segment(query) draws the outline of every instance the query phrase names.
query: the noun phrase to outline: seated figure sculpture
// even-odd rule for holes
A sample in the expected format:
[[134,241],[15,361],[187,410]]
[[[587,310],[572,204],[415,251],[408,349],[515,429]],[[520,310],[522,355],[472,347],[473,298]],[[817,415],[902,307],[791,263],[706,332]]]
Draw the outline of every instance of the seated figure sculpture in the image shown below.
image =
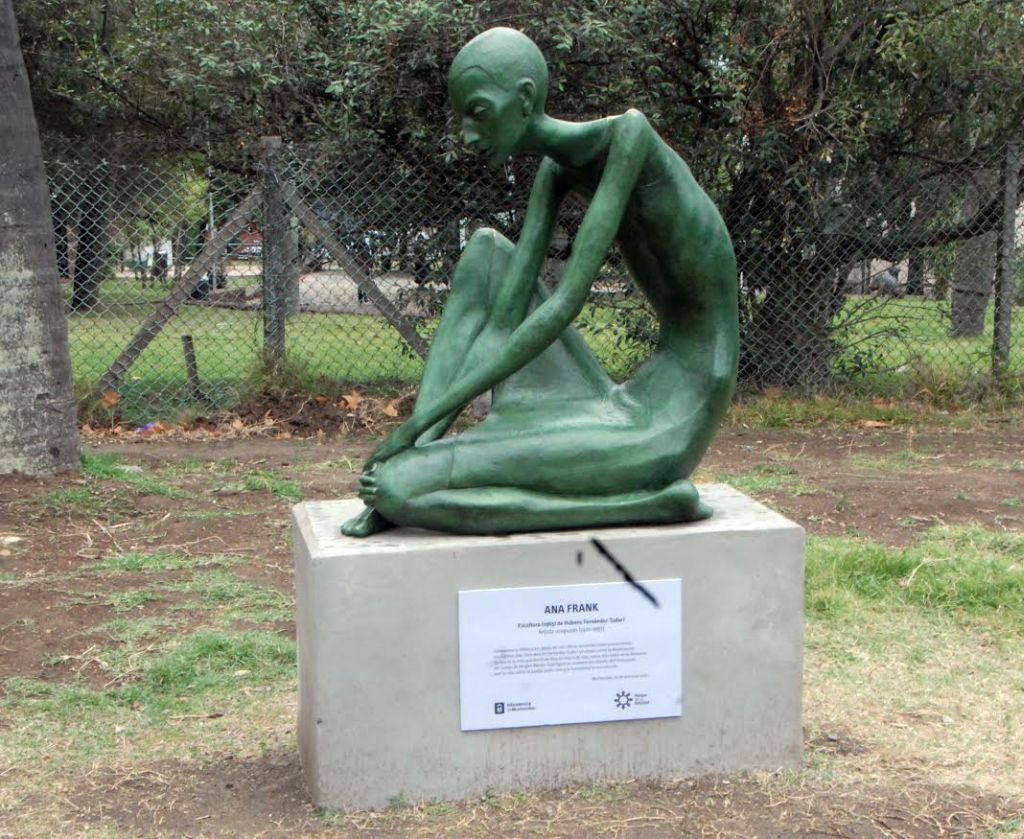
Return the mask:
[[[491,229],[477,230],[463,250],[427,361],[414,411],[374,452],[364,466],[359,495],[368,507],[341,527],[346,535],[367,536],[395,525],[484,534],[615,525],[695,521],[711,514],[689,479],[708,446],[729,404],[736,377],[738,342],[736,267],[732,246],[720,214],[684,163],[637,110],[581,124],[547,116],[548,69],[539,48],[519,31],[497,27],[476,37],[460,50],[449,72],[449,92],[465,140],[498,168],[515,152],[542,155],[518,243]],[[613,383],[572,324],[614,243],[658,318],[659,336],[651,357],[624,384]],[[538,279],[562,200],[571,190],[590,200],[561,279],[553,293]],[[493,389],[492,409],[484,421],[453,436],[443,437],[463,406]]]

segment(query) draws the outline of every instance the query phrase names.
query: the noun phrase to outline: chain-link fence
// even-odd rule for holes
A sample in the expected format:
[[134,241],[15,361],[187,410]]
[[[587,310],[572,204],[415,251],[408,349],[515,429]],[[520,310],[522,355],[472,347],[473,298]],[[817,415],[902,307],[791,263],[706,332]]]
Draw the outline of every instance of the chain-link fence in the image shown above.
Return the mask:
[[[286,370],[314,393],[356,383],[416,381],[458,257],[475,229],[488,225],[516,239],[533,175],[532,164],[519,162],[498,173],[431,160],[414,166],[373,153],[330,159],[289,149],[269,139],[256,174],[247,178],[189,160],[142,165],[49,161],[59,267],[66,286],[76,384],[138,420],[166,417],[187,406],[203,411],[232,406],[267,369]],[[738,258],[742,340],[740,388],[786,387],[804,392],[844,391],[909,395],[926,392],[967,399],[996,382],[1018,388],[1024,379],[1024,260],[1013,260],[1022,239],[1019,149],[1004,147],[975,152],[959,160],[907,159],[857,172],[828,172],[804,183],[752,166],[736,176],[697,172],[726,217]],[[657,324],[616,251],[611,252],[577,324],[611,374],[622,379],[646,356],[657,340]],[[587,208],[572,196],[563,206],[542,273],[551,286],[572,257],[573,237]]]

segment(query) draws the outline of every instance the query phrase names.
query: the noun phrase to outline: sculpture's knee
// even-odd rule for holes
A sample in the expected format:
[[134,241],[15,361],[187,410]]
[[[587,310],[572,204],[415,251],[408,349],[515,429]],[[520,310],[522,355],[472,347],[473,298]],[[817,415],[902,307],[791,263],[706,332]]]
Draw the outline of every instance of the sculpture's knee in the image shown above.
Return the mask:
[[491,228],[480,228],[472,234],[460,258],[452,280],[452,291],[472,287],[487,291],[494,277],[503,274],[515,246],[499,232]]
[[412,514],[409,509],[410,503],[434,491],[448,488],[452,469],[453,447],[448,445],[410,449],[378,465],[374,473],[377,490],[373,506],[388,519],[399,524],[413,524]]
[[494,251],[505,237],[493,228],[483,227],[474,231],[471,235],[467,243],[464,253],[468,255],[479,251],[483,251],[489,254]]

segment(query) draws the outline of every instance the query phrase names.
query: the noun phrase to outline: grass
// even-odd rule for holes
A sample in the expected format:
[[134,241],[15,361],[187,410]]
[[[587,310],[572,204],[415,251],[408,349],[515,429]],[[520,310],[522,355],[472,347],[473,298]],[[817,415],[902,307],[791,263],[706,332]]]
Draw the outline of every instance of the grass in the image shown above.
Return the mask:
[[[905,395],[926,394],[932,398],[956,398],[958,391],[971,388],[972,380],[987,377],[991,369],[993,304],[989,303],[982,335],[952,339],[949,335],[949,304],[943,300],[929,300],[917,297],[891,298],[849,296],[838,321],[842,326],[838,336],[843,346],[836,361],[837,369],[846,371],[855,390],[886,395]],[[1010,372],[1016,376],[1024,372],[1024,356],[1019,343],[1011,352]],[[1014,321],[1019,325],[1024,314],[1024,307],[1016,306],[1013,311]]]
[[[125,464],[120,454],[87,452],[82,454],[81,469],[83,486],[56,488],[42,497],[41,504],[48,512],[66,515],[104,516],[113,519],[126,517],[136,509],[132,499],[137,495],[152,495],[178,500],[191,499],[194,494],[175,485],[175,481],[184,476],[213,469],[224,470],[226,465],[204,465],[201,461],[188,459],[160,470],[160,477],[139,465]],[[267,477],[270,489],[290,498],[297,488],[288,482],[275,479]],[[237,511],[184,510],[180,515],[196,518],[243,514]]]
[[223,510],[213,510],[207,509],[185,510],[177,513],[178,518],[196,520],[200,521],[249,516],[257,515],[262,512],[254,508],[234,508]]
[[25,678],[7,679],[4,684],[6,695],[0,701],[0,708],[18,708],[43,717],[73,723],[75,728],[94,725],[96,721],[74,719],[84,710],[101,713],[144,708],[154,715],[166,710],[183,711],[214,695],[221,701],[229,699],[243,673],[250,684],[266,684],[288,675],[295,662],[294,644],[275,633],[262,630],[230,633],[204,630],[191,633],[167,643],[158,653],[149,657],[132,675],[131,680],[110,689],[93,689],[80,684],[64,684]]
[[[990,387],[974,388],[974,382],[987,382],[990,366],[992,305],[983,336],[953,339],[948,336],[948,305],[944,302],[909,297],[900,299],[851,296],[838,320],[845,325],[837,334],[844,346],[835,361],[839,377],[853,395],[878,394],[952,404],[990,392]],[[129,422],[141,424],[158,419],[176,419],[183,409],[192,412],[229,407],[257,387],[263,376],[263,321],[259,311],[183,306],[135,362],[120,385],[117,411]],[[300,392],[315,393],[335,389],[336,383],[407,383],[419,380],[423,362],[409,350],[383,316],[301,313],[288,320],[286,355]],[[99,310],[70,316],[70,342],[74,375],[82,401],[82,415],[97,423],[113,412],[99,402],[93,388],[151,312],[161,293],[142,288],[132,279],[113,279],[103,283]],[[580,319],[582,334],[613,378],[623,379],[649,351],[628,332],[624,311],[636,309],[632,298],[601,296],[585,308]],[[197,404],[188,384],[180,336],[192,335],[206,406]],[[1010,368],[1013,377],[1024,373],[1024,353],[1018,340]],[[254,278],[232,277],[235,286],[254,282]],[[1014,311],[1015,323],[1024,322],[1024,306]],[[435,325],[429,321],[422,326],[428,334]]]
[[994,532],[978,527],[957,528],[935,527],[924,533],[913,546],[903,549],[889,548],[869,540],[817,537],[810,542],[807,564],[807,612],[825,618],[839,614],[851,603],[898,607],[914,606],[969,621],[980,621],[991,627],[1013,630],[1024,629],[1024,533]]
[[151,664],[144,672],[143,685],[157,696],[177,696],[221,691],[234,685],[243,675],[251,683],[269,683],[282,676],[290,676],[295,660],[294,645],[274,632],[254,631],[230,634],[202,630],[185,637],[181,642]]
[[812,399],[770,388],[762,394],[741,396],[729,408],[725,421],[730,426],[757,428],[818,428],[856,425],[867,428],[911,427],[924,424],[932,426],[974,427],[998,414],[1012,415],[1016,409],[1000,404],[980,403],[966,407],[947,408],[925,401],[904,401],[888,398],[869,399],[852,395],[818,395]]
[[128,612],[146,604],[166,601],[167,608],[174,612],[204,614],[212,624],[229,626],[239,621],[274,622],[290,620],[293,616],[293,602],[277,589],[256,584],[241,578],[230,569],[242,561],[239,557],[220,555],[198,555],[186,557],[172,552],[132,553],[113,556],[89,563],[74,576],[114,580],[120,574],[129,573],[150,575],[149,582],[142,586],[123,588],[84,590],[78,588],[64,606],[106,604],[116,613]]
[[[297,498],[300,486],[262,465],[254,470],[232,460],[208,461],[188,458],[160,468],[105,452],[85,454],[79,476],[24,503],[28,529],[48,530],[54,513],[67,516],[77,529],[98,537],[72,566],[26,575],[4,571],[2,581],[9,597],[25,586],[48,589],[50,608],[97,615],[96,620],[52,644],[39,664],[48,670],[46,678],[17,677],[0,681],[0,819],[17,818],[18,835],[40,835],[20,813],[39,814],[38,796],[73,795],[96,766],[103,772],[139,760],[199,760],[219,741],[235,752],[243,740],[257,752],[280,735],[280,749],[290,748],[296,648],[280,629],[294,618],[294,605],[288,593],[243,578],[249,559],[225,553],[197,554],[162,537],[154,524],[165,516],[163,505],[151,511],[139,503],[144,495],[157,494],[183,501],[221,483],[226,476],[276,497],[254,508],[181,510],[182,518],[264,514],[279,498]],[[18,621],[7,628],[23,632],[28,621]],[[125,520],[119,527],[103,529],[114,518]],[[19,767],[13,784],[9,766]]]
[[842,735],[867,746],[857,771],[884,777],[902,767],[927,766],[929,775],[938,782],[971,784],[994,791],[1024,788],[1024,768],[1015,757],[1024,749],[1024,730],[1017,718],[1024,677],[1019,669],[1024,643],[1024,534],[991,532],[977,527],[936,527],[921,535],[913,545],[902,549],[889,548],[869,540],[817,537],[809,539],[807,559],[805,723],[811,736]]
[[877,471],[900,470],[910,468],[917,468],[938,462],[942,456],[933,453],[927,448],[905,448],[879,456],[871,456],[858,454],[850,455],[849,460],[850,465],[862,469]]
[[287,500],[297,502],[302,499],[302,493],[299,484],[294,481],[280,478],[269,470],[254,470],[245,477],[243,484],[245,490],[257,492],[262,491],[271,493]]
[[219,555],[208,555],[186,556],[170,551],[161,551],[153,553],[131,552],[107,557],[89,564],[86,570],[90,572],[160,572],[199,567],[234,565],[241,561],[238,557]]
[[[206,624],[216,628],[233,629],[242,624],[261,624],[274,625],[292,620],[294,615],[293,601],[275,588],[259,585],[243,579],[227,568],[236,563],[231,558],[213,558],[226,560],[225,567],[202,567],[197,563],[193,565],[194,572],[186,576],[151,583],[145,590],[154,598],[167,601],[167,614],[178,615],[173,620],[178,623],[185,615],[199,615]],[[124,598],[133,596],[131,591],[123,593]]]
[[213,463],[205,462],[195,458],[185,457],[168,464],[162,467],[161,474],[165,475],[170,478],[196,473],[201,473],[213,470],[217,468],[217,464]]
[[91,487],[63,487],[54,489],[43,496],[41,502],[48,511],[58,514],[70,515],[76,513],[92,517],[97,516],[109,511],[111,499],[104,498]]
[[998,458],[982,458],[970,462],[969,466],[973,468],[998,471],[1024,471],[1024,460],[1009,460]]
[[[1024,535],[991,532],[978,528],[935,528],[906,549],[892,549],[864,539],[810,538],[807,563],[807,668],[805,721],[810,739],[831,735],[869,746],[856,765],[857,778],[884,777],[897,765],[928,766],[934,782],[969,782],[994,791],[1019,788],[1024,772],[1014,757],[1024,745],[1016,711],[1024,684],[1017,664],[1024,653],[1024,573]],[[203,761],[230,742],[232,753],[259,752],[269,742],[291,749],[295,679],[295,646],[266,624],[291,615],[292,603],[279,592],[240,579],[231,568],[185,568],[174,556],[153,554],[144,559],[113,559],[93,565],[109,570],[130,570],[152,574],[151,592],[175,592],[186,597],[160,616],[116,613],[94,633],[110,641],[89,654],[104,663],[103,686],[22,678],[4,681],[0,715],[16,714],[20,724],[0,741],[0,763],[28,767],[1,797],[0,811],[20,806],[26,790],[107,766],[163,760]],[[394,809],[378,817],[377,829],[427,817],[433,822],[460,817],[459,804],[406,805],[398,800]],[[845,768],[827,755],[811,750],[808,766],[793,783],[799,786],[839,783]],[[588,806],[628,802],[632,794],[630,785],[582,785],[572,796]],[[505,811],[531,806],[532,795],[485,795],[478,805]],[[345,819],[328,812],[320,823],[341,829]],[[257,622],[256,628],[237,628],[243,615]],[[165,579],[167,573],[188,574],[184,579]],[[125,759],[125,741],[133,745]]]
[[123,464],[120,455],[108,453],[82,453],[80,486],[57,487],[41,497],[36,505],[44,515],[83,516],[90,518],[105,518],[108,522],[128,518],[137,511],[136,496],[143,495],[159,496],[178,500],[191,497],[189,493],[146,472],[142,467]]
[[156,590],[149,588],[139,588],[110,592],[107,601],[115,613],[122,613],[131,611],[150,603],[158,602],[161,598],[160,593]]
[[146,473],[142,467],[124,465],[120,455],[111,453],[87,453],[82,454],[82,472],[85,476],[101,480],[112,480],[130,484],[140,493],[179,499],[188,497],[188,493]]
[[697,481],[710,481],[725,482],[742,491],[757,496],[775,492],[784,492],[792,497],[796,497],[816,494],[818,490],[807,482],[797,477],[796,469],[784,463],[771,462],[756,465],[743,472],[725,471],[700,472],[697,476]]
[[[40,781],[100,761],[117,761],[127,735],[148,754],[188,754],[196,746],[194,734],[186,734],[181,721],[212,714],[226,717],[225,725],[251,730],[266,713],[259,705],[276,694],[289,695],[294,686],[295,647],[269,623],[291,618],[294,604],[280,591],[243,580],[230,570],[237,559],[223,556],[187,557],[173,551],[122,554],[88,564],[86,573],[114,581],[120,573],[130,572],[150,578],[144,586],[90,591],[74,590],[62,606],[108,604],[112,617],[84,634],[101,638],[103,646],[91,645],[84,655],[52,657],[51,665],[69,664],[78,675],[62,682],[19,677],[0,682],[0,718],[15,715],[21,721],[15,736],[0,739],[0,765],[18,762]],[[0,792],[0,813],[18,803]],[[101,671],[100,682],[86,683],[83,673]],[[270,691],[254,704],[252,690]],[[140,615],[136,607],[151,605],[153,610]]]
[[217,491],[224,492],[265,492],[292,502],[299,502],[302,498],[302,491],[298,482],[280,477],[271,469],[261,469],[257,468],[250,471],[242,477],[242,481],[234,481],[223,484]]
[[169,629],[178,626],[181,622],[165,616],[159,616],[140,618],[127,618],[119,616],[95,628],[96,633],[105,635],[134,654],[139,643],[163,637]]
[[[262,317],[258,311],[185,306],[173,317],[132,366],[119,388],[121,413],[137,424],[176,416],[181,407],[194,401],[189,389],[181,336],[192,335],[203,392],[215,408],[233,404],[244,391],[247,383],[262,366]],[[381,380],[417,381],[422,370],[422,361],[405,348],[396,331],[381,317],[338,314],[301,313],[289,319],[286,352],[291,365],[306,371],[306,388],[315,392],[317,381],[371,382]],[[126,296],[123,286],[133,281],[117,280],[103,283],[100,312],[70,315],[70,346],[75,380],[83,393],[93,386],[127,345],[152,309],[154,304],[117,302]]]

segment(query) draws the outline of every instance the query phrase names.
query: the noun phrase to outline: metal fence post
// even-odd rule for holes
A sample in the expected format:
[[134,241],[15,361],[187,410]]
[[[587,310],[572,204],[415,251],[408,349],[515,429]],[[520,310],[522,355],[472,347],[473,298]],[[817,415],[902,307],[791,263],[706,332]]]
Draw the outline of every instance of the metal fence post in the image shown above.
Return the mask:
[[[282,142],[280,137],[262,137],[263,158],[264,209],[262,235],[262,256],[263,270],[262,283],[264,326],[264,353],[268,361],[276,364],[284,361],[286,340],[286,319],[297,307],[297,283],[289,283],[293,265],[289,253],[295,249],[289,247],[290,223],[290,212],[283,195],[280,156]],[[296,295],[289,295],[290,285],[295,285]],[[292,302],[292,312],[289,311],[289,297],[296,297]]]
[[998,235],[996,269],[994,285],[994,312],[992,366],[992,375],[997,382],[1001,380],[1009,364],[1011,344],[1011,326],[1015,287],[1015,234],[1021,161],[1019,144],[1011,143],[1007,147],[1002,179],[1003,195],[1002,217]]

